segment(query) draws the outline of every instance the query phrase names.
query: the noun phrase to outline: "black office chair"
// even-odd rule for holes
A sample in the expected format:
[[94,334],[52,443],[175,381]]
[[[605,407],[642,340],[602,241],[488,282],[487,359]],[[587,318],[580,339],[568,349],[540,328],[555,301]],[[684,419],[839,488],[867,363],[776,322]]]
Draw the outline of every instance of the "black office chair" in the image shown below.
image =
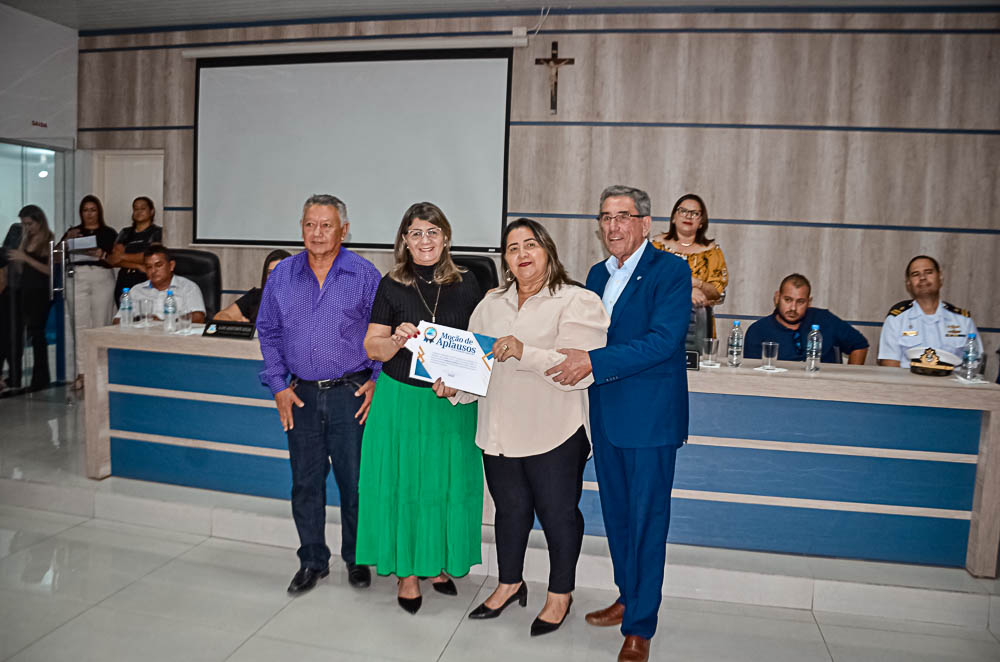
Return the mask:
[[704,350],[704,339],[713,337],[714,317],[712,307],[692,307],[688,329],[685,341],[685,349],[689,351],[696,351],[700,353]]
[[213,253],[206,251],[186,249],[171,249],[170,253],[175,263],[174,273],[192,280],[198,285],[203,297],[206,311],[206,319],[210,321],[220,309],[221,299],[221,268],[218,256]]
[[493,259],[484,255],[465,255],[453,254],[452,258],[455,264],[465,268],[474,274],[482,290],[483,296],[489,290],[499,286],[499,280],[496,265]]

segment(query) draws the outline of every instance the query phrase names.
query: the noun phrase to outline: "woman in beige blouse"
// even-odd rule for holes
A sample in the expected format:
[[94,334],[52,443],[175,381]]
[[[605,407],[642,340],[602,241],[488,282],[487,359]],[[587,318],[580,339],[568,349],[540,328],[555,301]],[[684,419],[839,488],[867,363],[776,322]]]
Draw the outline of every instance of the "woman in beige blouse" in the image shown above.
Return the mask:
[[586,350],[604,347],[610,320],[599,297],[570,279],[558,258],[555,244],[545,229],[533,220],[521,218],[505,227],[502,243],[505,285],[489,292],[472,314],[468,330],[498,338],[493,347],[495,362],[487,396],[483,398],[447,387],[438,380],[434,392],[458,405],[479,400],[476,443],[482,449],[487,483],[496,506],[495,527],[500,583],[491,596],[468,615],[474,619],[494,618],[515,601],[526,607],[528,593],[522,575],[526,547],[536,513],[543,528],[549,552],[550,572],[546,603],[531,627],[532,637],[554,631],[561,625],[569,610],[583,535],[583,517],[579,509],[584,467],[589,456],[587,388],[593,381],[591,376],[572,387],[557,384],[543,373],[566,358],[556,350],[573,346]]

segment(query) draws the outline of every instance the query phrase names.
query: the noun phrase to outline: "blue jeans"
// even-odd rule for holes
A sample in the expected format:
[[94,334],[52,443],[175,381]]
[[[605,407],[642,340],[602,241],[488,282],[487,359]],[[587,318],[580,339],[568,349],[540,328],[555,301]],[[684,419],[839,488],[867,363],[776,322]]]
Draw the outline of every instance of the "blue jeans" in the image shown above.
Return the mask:
[[292,476],[292,512],[300,540],[300,546],[297,553],[302,567],[323,569],[328,566],[331,553],[325,542],[326,481],[331,465],[340,494],[341,526],[341,555],[345,562],[354,564],[358,515],[358,489],[361,442],[364,428],[354,416],[364,399],[353,394],[362,384],[346,383],[324,390],[305,384],[299,384],[294,391],[304,404],[303,408],[292,406],[294,426],[287,434]]

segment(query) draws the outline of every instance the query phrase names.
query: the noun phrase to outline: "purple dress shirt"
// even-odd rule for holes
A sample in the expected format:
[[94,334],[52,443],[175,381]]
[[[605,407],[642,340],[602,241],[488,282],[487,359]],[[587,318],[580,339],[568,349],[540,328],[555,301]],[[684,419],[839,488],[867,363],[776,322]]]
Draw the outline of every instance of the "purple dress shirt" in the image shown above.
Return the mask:
[[381,370],[381,363],[368,358],[363,346],[373,301],[381,278],[379,271],[367,260],[341,247],[321,287],[309,265],[306,251],[281,261],[268,278],[263,293],[256,324],[265,368],[260,374],[261,382],[276,393],[287,388],[289,374],[311,381],[337,378],[367,369],[372,369],[372,379],[376,379]]

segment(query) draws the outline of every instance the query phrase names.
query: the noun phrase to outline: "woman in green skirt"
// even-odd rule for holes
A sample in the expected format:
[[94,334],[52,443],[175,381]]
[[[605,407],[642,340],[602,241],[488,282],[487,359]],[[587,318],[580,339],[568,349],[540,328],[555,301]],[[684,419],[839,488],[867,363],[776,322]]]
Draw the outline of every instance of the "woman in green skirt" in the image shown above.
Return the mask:
[[359,515],[356,563],[374,565],[379,575],[395,574],[398,578],[398,602],[407,612],[416,613],[422,602],[419,579],[429,577],[436,591],[450,596],[458,593],[451,576],[467,575],[472,565],[481,563],[481,538],[483,479],[481,455],[475,443],[476,413],[474,407],[455,407],[435,396],[430,383],[409,379],[411,352],[402,345],[415,334],[421,320],[465,330],[482,293],[474,275],[455,265],[450,256],[451,227],[441,209],[429,202],[413,204],[404,214],[394,244],[395,265],[381,281],[374,301],[364,345],[369,357],[383,362],[363,438],[359,490]]

